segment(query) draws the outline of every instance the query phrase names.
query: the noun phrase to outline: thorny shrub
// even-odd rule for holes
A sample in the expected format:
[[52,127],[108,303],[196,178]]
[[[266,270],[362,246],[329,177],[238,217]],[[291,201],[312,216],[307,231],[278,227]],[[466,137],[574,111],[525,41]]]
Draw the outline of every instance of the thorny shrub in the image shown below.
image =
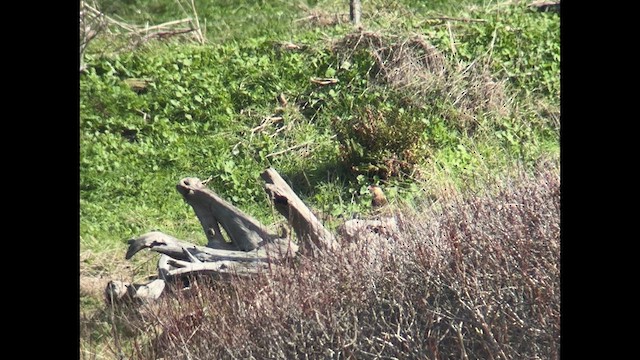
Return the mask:
[[[189,294],[182,293],[166,298],[154,307],[146,317],[153,331],[141,326],[131,356],[135,358],[252,359],[335,358],[365,359],[374,358],[538,358],[559,359],[560,333],[560,182],[558,167],[541,164],[535,176],[522,174],[507,181],[496,192],[465,197],[456,195],[415,211],[405,210],[397,214],[400,233],[372,258],[366,243],[357,244],[355,250],[318,258],[301,258],[292,266],[254,278],[194,286]],[[139,339],[155,338],[148,347]]]

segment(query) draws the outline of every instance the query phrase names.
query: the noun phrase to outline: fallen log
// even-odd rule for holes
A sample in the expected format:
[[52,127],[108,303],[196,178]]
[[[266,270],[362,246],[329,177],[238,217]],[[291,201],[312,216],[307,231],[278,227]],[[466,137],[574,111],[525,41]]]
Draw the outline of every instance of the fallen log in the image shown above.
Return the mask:
[[157,264],[158,273],[146,283],[134,284],[118,281],[111,281],[105,290],[105,295],[109,301],[137,300],[142,301],[154,300],[161,296],[167,284],[183,284],[185,278],[195,276],[250,276],[288,265],[287,261],[300,254],[316,257],[331,253],[337,250],[354,251],[354,245],[361,240],[370,250],[373,262],[379,252],[389,247],[389,241],[395,240],[394,233],[398,230],[395,217],[372,219],[356,219],[348,221],[339,228],[339,235],[349,243],[343,249],[333,233],[329,232],[274,168],[268,168],[260,176],[265,181],[264,188],[276,210],[286,218],[295,235],[295,243],[288,233],[282,236],[269,232],[266,226],[218,196],[197,178],[190,177],[179,180],[176,189],[193,209],[208,239],[206,246],[195,245],[159,231],[151,231],[128,241],[129,246],[125,255],[125,259],[130,259],[142,250],[147,249],[161,254]]
[[177,260],[193,262],[195,263],[202,262],[228,261],[249,262],[265,261],[279,259],[289,256],[298,251],[298,246],[288,239],[276,239],[263,245],[259,248],[249,251],[214,248],[195,245],[190,243],[179,240],[171,236],[158,231],[154,231],[145,234],[135,239],[128,240],[129,248],[124,258],[129,259],[138,252],[143,249],[147,248],[170,257]]
[[230,250],[200,246],[179,240],[171,236],[158,231],[154,231],[143,235],[135,239],[129,240],[129,248],[126,255],[126,259],[130,259],[134,255],[141,250],[146,248],[164,255],[158,261],[158,277],[167,280],[178,275],[183,275],[190,272],[214,271],[224,273],[232,273],[238,275],[249,275],[276,265],[283,260],[294,256],[298,250],[298,246],[288,239],[276,239],[262,246],[251,251]]
[[192,275],[227,275],[250,276],[285,264],[286,260],[295,257],[301,248],[315,257],[321,251],[336,250],[339,246],[335,238],[320,222],[274,169],[269,168],[261,175],[266,182],[265,190],[270,196],[276,209],[286,218],[296,234],[297,245],[289,236],[282,237],[268,231],[266,226],[218,196],[197,178],[189,177],[179,181],[176,188],[183,198],[193,209],[204,231],[208,241],[206,246],[195,245],[159,231],[153,231],[129,240],[125,258],[130,259],[145,248],[161,254],[158,263],[158,274],[147,284],[132,284],[111,281],[104,293],[111,299],[129,299],[152,300],[159,298],[167,282],[175,282],[179,278]]

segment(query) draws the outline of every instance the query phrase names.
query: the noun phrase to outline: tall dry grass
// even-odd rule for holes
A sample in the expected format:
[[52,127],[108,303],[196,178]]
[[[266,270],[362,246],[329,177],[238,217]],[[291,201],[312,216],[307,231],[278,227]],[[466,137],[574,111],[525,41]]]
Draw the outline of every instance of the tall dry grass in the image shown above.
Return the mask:
[[178,292],[153,305],[140,307],[128,322],[137,325],[138,332],[129,338],[133,345],[126,350],[131,358],[220,359],[370,359],[376,358],[465,359],[558,359],[560,343],[560,182],[558,166],[541,165],[534,176],[521,175],[507,180],[494,191],[472,196],[454,196],[418,210],[405,210],[398,216],[400,232],[394,240],[374,250],[365,243],[358,244],[354,250],[314,259],[301,257],[291,268],[250,279],[206,283],[202,278],[187,292]]

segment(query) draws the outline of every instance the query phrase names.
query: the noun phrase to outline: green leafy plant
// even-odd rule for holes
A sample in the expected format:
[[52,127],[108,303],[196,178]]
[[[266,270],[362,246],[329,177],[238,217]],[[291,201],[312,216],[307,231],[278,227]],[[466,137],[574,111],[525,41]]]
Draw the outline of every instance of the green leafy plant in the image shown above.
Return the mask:
[[479,56],[489,56],[494,72],[506,75],[514,87],[525,93],[534,94],[539,94],[559,99],[560,87],[560,31],[559,14],[552,12],[535,11],[524,3],[514,6],[503,6],[480,8],[471,12],[469,16],[487,19],[487,21],[476,23],[463,29],[459,33],[459,44],[456,48],[460,57],[468,61],[472,61]]
[[383,109],[366,106],[363,110],[357,111],[349,120],[336,119],[333,124],[341,144],[340,153],[342,164],[347,168],[352,170],[357,174],[365,173],[371,176],[375,175],[382,179],[410,175],[413,171],[414,165],[420,160],[421,139],[426,127],[424,119],[419,118],[403,109]]

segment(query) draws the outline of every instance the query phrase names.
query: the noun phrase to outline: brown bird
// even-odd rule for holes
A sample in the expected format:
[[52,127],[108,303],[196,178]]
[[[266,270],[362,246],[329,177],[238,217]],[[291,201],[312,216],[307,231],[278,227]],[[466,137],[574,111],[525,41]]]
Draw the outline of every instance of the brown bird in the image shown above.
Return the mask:
[[280,106],[285,107],[288,103],[288,102],[283,93],[280,93],[277,98],[277,99],[280,104]]
[[388,202],[385,195],[381,188],[375,185],[370,185],[368,188],[373,197],[371,203],[373,208],[378,208],[383,206],[387,204]]

